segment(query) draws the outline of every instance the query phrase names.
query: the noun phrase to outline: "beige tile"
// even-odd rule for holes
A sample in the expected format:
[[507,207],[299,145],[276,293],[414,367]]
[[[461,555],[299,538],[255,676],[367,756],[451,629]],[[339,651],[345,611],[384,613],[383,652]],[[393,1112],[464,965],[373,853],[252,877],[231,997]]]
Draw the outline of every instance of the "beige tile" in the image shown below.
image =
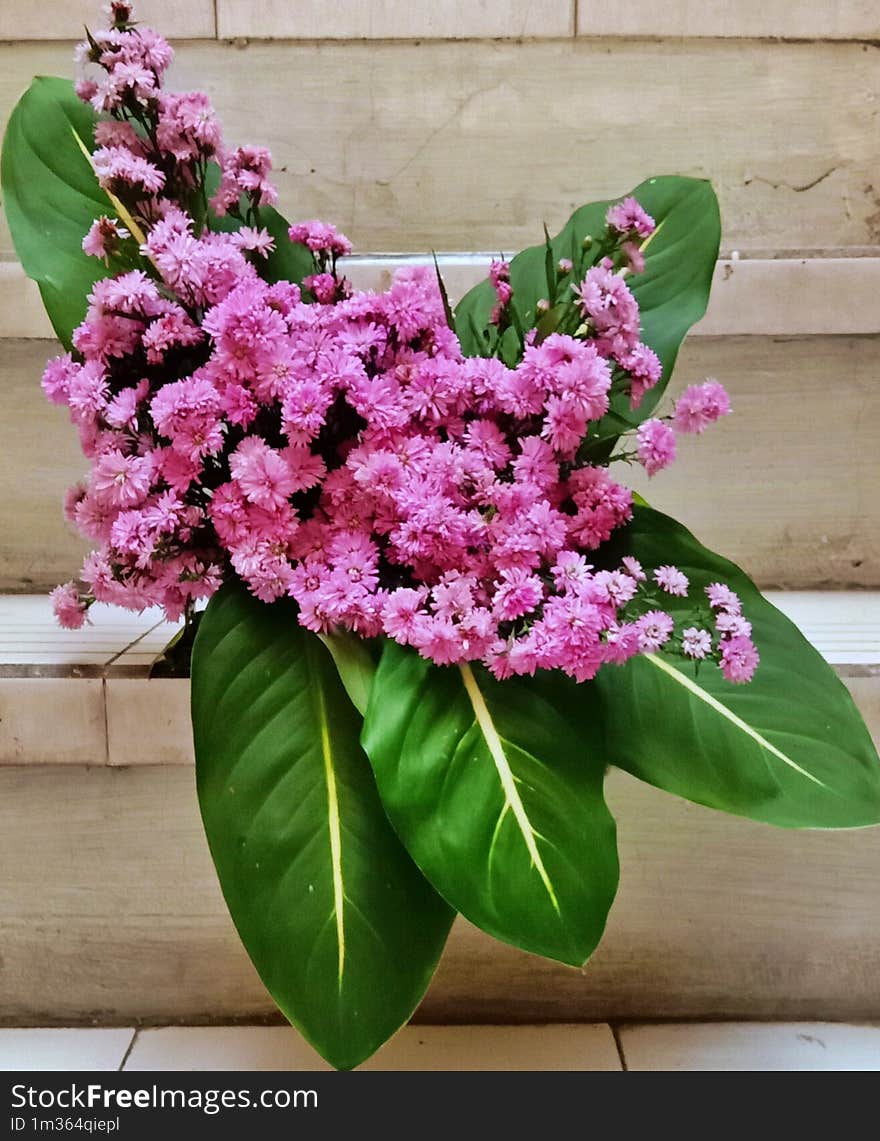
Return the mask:
[[0,765],[45,764],[102,765],[106,763],[107,746],[104,706],[103,682],[99,679],[63,678],[0,678]]
[[220,37],[319,39],[409,39],[550,38],[571,36],[574,25],[574,0],[435,0],[431,3],[413,3],[409,0],[340,0],[331,5],[324,0],[265,0],[257,5],[251,0],[218,0],[217,9]]
[[876,39],[880,34],[880,10],[874,0],[848,0],[844,3],[823,4],[810,0],[787,0],[783,3],[768,3],[764,0],[670,0],[660,6],[651,0],[610,3],[605,0],[580,0],[578,7],[578,34],[586,36],[707,37],[782,37],[790,39]]
[[[61,40],[82,38],[84,21],[93,30],[106,25],[102,7],[90,0],[86,3],[71,3],[66,0],[42,0],[38,4],[25,3],[20,0],[6,0],[0,7],[0,40]],[[213,0],[186,0],[185,4],[177,0],[136,0],[136,17],[143,24],[151,26],[170,39],[215,37],[214,5]]]
[[739,333],[753,335],[812,335],[880,332],[880,305],[876,302],[880,291],[880,258],[873,257],[829,258],[754,258],[722,260],[717,264],[713,280],[711,301],[706,315],[694,328],[697,335],[715,336]]
[[[611,1029],[605,1024],[581,1025],[511,1026],[406,1026],[371,1059],[360,1068],[373,1071],[434,1070],[616,1070],[621,1068]],[[325,1070],[329,1067],[294,1029],[285,1027],[174,1028],[141,1031],[126,1065],[127,1070]]]
[[[55,335],[45,311],[36,283],[26,278],[18,261],[0,261],[0,338],[38,338],[54,342]],[[46,356],[50,355],[49,349],[60,350],[46,344]]]
[[706,1023],[702,1024],[664,1024],[620,1027],[620,1034],[625,1062],[629,1070],[767,1071],[810,1070],[880,1070],[880,1027],[826,1023]]
[[88,1071],[114,1071],[118,1069],[134,1034],[133,1029],[56,1029],[28,1028],[24,1029],[0,1029],[0,1071],[50,1071],[57,1070]]
[[[346,232],[360,251],[509,250],[541,241],[541,220],[556,231],[579,203],[622,193],[655,171],[711,177],[719,194],[726,247],[756,256],[811,251],[877,254],[875,187],[880,148],[874,115],[880,90],[875,54],[856,43],[772,43],[754,40],[556,40],[545,41],[277,42],[179,44],[170,85],[178,89],[207,89],[221,117],[228,142],[260,142],[272,150],[283,212],[302,218],[323,216]],[[70,74],[67,44],[0,44],[0,124],[34,74]],[[1,256],[12,256],[8,227],[0,223]],[[626,76],[627,98],[608,98]]]
[[560,1025],[549,1024],[540,1026],[410,1026],[401,1031],[376,1056],[361,1067],[365,1070],[453,1070],[553,1071],[572,1070],[617,1070],[621,1068],[612,1032],[606,1024]]
[[190,685],[188,679],[136,679],[109,677],[106,682],[108,746],[108,756],[110,765],[130,765],[151,764],[190,765],[194,763],[189,704]]

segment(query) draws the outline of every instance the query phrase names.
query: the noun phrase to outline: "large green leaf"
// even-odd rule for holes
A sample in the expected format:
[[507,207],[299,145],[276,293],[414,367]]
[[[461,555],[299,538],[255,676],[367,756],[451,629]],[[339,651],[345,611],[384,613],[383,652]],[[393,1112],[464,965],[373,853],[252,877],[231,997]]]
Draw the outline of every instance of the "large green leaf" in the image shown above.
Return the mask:
[[2,148],[2,184],[3,204],[15,247],[27,275],[38,283],[47,313],[59,339],[69,349],[71,334],[85,316],[88,294],[96,281],[119,268],[84,254],[81,243],[92,222],[102,214],[115,214],[75,136],[91,147],[95,117],[91,109],[77,98],[69,81],[50,77],[36,78],[14,109],[7,126]]
[[212,599],[201,623],[193,654],[192,705],[199,799],[208,840],[229,909],[247,950],[276,1003],[322,1055],[338,1068],[351,1068],[366,1058],[410,1016],[430,981],[454,914],[430,887],[395,836],[380,803],[370,765],[359,743],[361,720],[344,692],[330,655],[316,636],[299,627],[293,603],[264,605],[237,584],[230,584]]
[[[638,412],[630,413],[627,403],[619,408],[634,424],[651,414],[669,379],[681,344],[689,328],[705,314],[720,242],[720,219],[716,197],[709,181],[664,175],[647,180],[630,192],[656,220],[658,228],[645,250],[646,268],[642,274],[629,276],[627,282],[640,305],[643,340],[657,352],[663,364],[663,378],[656,388],[646,395]],[[512,259],[510,274],[515,306],[524,329],[537,325],[536,302],[548,296],[547,246],[543,243],[526,249]],[[466,355],[482,355],[481,333],[486,327],[496,299],[491,285],[485,281],[468,292],[456,308],[456,328]],[[599,237],[605,229],[605,215],[614,199],[588,204],[578,209],[551,243],[553,262],[563,258],[577,259],[585,236]],[[560,297],[571,297],[570,278],[562,281]]]
[[[672,563],[689,575],[693,595],[715,580],[730,585],[740,596],[762,659],[753,680],[745,685],[728,684],[714,664],[699,667],[662,654],[636,658],[622,668],[605,667],[594,682],[604,705],[609,760],[648,782],[699,803],[779,825],[798,827],[845,827],[880,823],[880,760],[848,691],[832,669],[793,624],[763,597],[748,577],[736,565],[704,548],[682,525],[650,508],[636,508],[634,521],[605,553],[612,562],[629,553],[650,566]],[[687,610],[688,601],[668,597],[663,603],[671,612]]]
[[592,691],[561,678],[495,681],[483,670],[439,668],[393,643],[387,643],[373,685],[362,739],[375,771],[383,804],[408,850],[439,892],[471,921],[502,941],[574,965],[582,965],[599,941],[616,888],[618,873],[614,823],[602,796],[604,765]]

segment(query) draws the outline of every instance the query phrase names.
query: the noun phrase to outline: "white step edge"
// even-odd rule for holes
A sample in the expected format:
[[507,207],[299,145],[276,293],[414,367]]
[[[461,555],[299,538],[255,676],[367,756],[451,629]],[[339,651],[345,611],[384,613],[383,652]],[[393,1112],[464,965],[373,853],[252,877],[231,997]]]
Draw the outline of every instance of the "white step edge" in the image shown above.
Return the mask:
[[[136,665],[145,676],[147,667],[161,651],[179,627],[163,621],[161,609],[147,610],[139,614],[100,604],[92,606],[89,623],[78,631],[63,630],[55,622],[47,595],[0,594],[0,677],[27,677],[43,667],[82,677],[119,673],[121,667]],[[880,591],[767,591],[764,596],[788,616],[831,664],[845,671],[880,668]]]
[[[358,1069],[366,1071],[616,1071],[622,1069],[611,1026],[600,1023],[550,1024],[539,1026],[455,1025],[412,1025],[403,1028]],[[227,1026],[223,1027],[166,1027],[139,1031],[124,1067],[125,1071],[324,1071],[332,1068],[290,1027]]]
[[[709,311],[693,330],[694,335],[712,336],[735,335],[783,336],[822,335],[868,335],[880,332],[880,257],[806,258],[729,258],[718,261]],[[18,262],[0,260],[0,339],[50,339],[54,337],[35,284],[26,278]],[[358,289],[385,288],[398,267],[433,264],[429,254],[388,254],[362,254],[341,260],[342,269]],[[456,301],[473,285],[484,279],[493,255],[486,253],[448,253],[438,255],[438,262],[451,299]]]
[[623,1058],[628,1071],[880,1071],[880,1026],[830,1023],[740,1023],[712,1022],[688,1024],[667,1023],[623,1025],[618,1030]]
[[[871,1025],[798,1022],[785,1023],[715,1022],[691,1023],[622,1024],[616,1027],[621,1049],[618,1053],[610,1023],[549,1023],[542,1025],[413,1025],[405,1027],[360,1069],[374,1071],[536,1071],[620,1070],[622,1061],[632,1071],[880,1071],[880,1027]],[[162,1026],[145,1029],[85,1029],[64,1027],[0,1029],[0,1071],[107,1070],[143,1071],[314,1072],[330,1069],[290,1026]]]
[[50,1072],[55,1071],[119,1071],[137,1032],[132,1028],[35,1028],[0,1029],[0,1071]]

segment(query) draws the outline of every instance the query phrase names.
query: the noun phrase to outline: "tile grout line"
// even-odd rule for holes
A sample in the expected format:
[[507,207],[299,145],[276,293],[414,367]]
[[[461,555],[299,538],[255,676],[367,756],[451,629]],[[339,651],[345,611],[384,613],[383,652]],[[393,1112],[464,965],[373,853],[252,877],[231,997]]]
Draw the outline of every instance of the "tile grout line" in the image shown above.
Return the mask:
[[117,1072],[123,1072],[132,1052],[140,1032],[139,1028],[133,1028],[132,1036],[118,1067],[117,1068]]
[[628,1065],[626,1059],[619,1027],[618,1023],[608,1023],[613,1037],[621,1066],[622,1071],[628,1072]]

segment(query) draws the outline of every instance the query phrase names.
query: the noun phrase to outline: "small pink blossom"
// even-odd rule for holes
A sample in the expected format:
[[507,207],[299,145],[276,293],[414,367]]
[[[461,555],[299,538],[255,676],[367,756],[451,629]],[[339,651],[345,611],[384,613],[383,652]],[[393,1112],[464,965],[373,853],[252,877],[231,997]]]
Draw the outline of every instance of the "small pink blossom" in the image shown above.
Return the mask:
[[750,637],[752,632],[752,624],[741,615],[726,611],[722,611],[716,616],[715,623],[717,631],[726,638],[739,637]]
[[676,452],[676,442],[674,433],[671,428],[659,419],[650,419],[640,425],[637,432],[637,456],[649,476],[653,476],[659,471],[670,465],[674,460]]
[[656,223],[635,198],[629,197],[609,208],[606,217],[606,222],[609,227],[620,234],[635,234],[644,239],[650,237],[656,229]]
[[643,615],[637,622],[640,647],[643,652],[654,652],[660,649],[671,637],[674,627],[674,621],[670,615],[661,611],[652,610]]
[[129,232],[116,221],[105,216],[100,216],[92,225],[82,242],[83,251],[88,255],[108,261],[110,257],[118,251],[121,241],[130,236]]
[[742,684],[750,682],[760,661],[758,652],[750,638],[743,636],[737,636],[723,642],[721,646],[721,670],[726,680],[736,684]]
[[695,660],[703,660],[711,653],[712,645],[712,638],[710,633],[706,630],[691,626],[686,628],[682,632],[682,651],[686,656]]
[[714,609],[726,611],[733,614],[740,614],[742,609],[739,597],[732,589],[725,584],[715,582],[710,584],[704,589],[709,600],[710,606]]
[[710,380],[701,384],[688,386],[681,395],[676,403],[674,413],[674,423],[677,430],[684,433],[701,433],[711,424],[731,412],[730,400],[724,387],[718,381]]
[[654,580],[664,591],[672,595],[682,597],[688,596],[689,581],[686,575],[674,566],[665,565],[658,568],[654,573]]
[[49,596],[56,619],[63,628],[72,630],[81,628],[86,620],[89,605],[82,599],[76,586],[72,581],[54,589]]

